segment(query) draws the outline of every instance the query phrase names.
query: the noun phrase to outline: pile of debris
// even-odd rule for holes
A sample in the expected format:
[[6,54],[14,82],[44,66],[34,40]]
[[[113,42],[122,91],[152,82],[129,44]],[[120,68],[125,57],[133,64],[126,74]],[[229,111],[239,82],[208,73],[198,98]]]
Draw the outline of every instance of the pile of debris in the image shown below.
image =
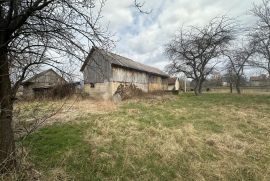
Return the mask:
[[117,89],[113,97],[113,99],[116,103],[117,102],[128,99],[142,95],[142,93],[143,93],[141,89],[139,89],[136,85],[132,84],[120,84]]

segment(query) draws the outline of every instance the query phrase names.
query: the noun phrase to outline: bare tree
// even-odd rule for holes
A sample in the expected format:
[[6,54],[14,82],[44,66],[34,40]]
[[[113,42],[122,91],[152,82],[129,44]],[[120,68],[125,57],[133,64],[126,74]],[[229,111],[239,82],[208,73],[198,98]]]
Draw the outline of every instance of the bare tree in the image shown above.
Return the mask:
[[212,19],[206,26],[202,27],[191,27],[187,30],[182,28],[179,34],[175,36],[173,40],[166,46],[166,51],[169,56],[171,61],[168,67],[169,72],[172,73],[182,72],[189,78],[195,81],[195,94],[198,95],[202,93],[202,87],[203,83],[208,75],[212,72],[218,62],[216,60],[221,54],[224,49],[229,45],[230,41],[234,39],[234,22],[226,17]]
[[[254,50],[252,47],[252,45],[247,43],[245,46],[243,42],[239,47],[235,47],[230,50],[224,52],[224,54],[228,59],[228,61],[227,68],[229,72],[230,82],[234,84],[238,94],[241,94],[241,90],[240,88],[244,75],[244,69],[247,65],[248,67],[248,62],[253,54],[254,54]],[[232,91],[232,85],[231,87],[231,93]]]
[[[14,168],[16,164],[14,157],[15,151],[14,133],[12,128],[13,106],[15,96],[19,86],[29,73],[33,72],[42,65],[56,66],[58,64],[62,63],[64,59],[83,61],[87,54],[91,46],[97,46],[108,47],[112,42],[107,29],[103,29],[99,24],[102,17],[101,10],[105,4],[105,0],[97,1],[91,0],[87,1],[83,0],[27,0],[23,1],[15,0],[1,0],[0,4],[0,95],[0,160],[1,167],[1,172]],[[143,12],[141,3],[134,1],[135,7],[141,12]],[[55,59],[55,54],[63,58]]]
[[256,55],[258,55],[252,59],[249,63],[253,66],[260,68],[268,72],[268,73],[270,77],[270,9],[269,0],[262,0],[261,4],[258,5],[256,4],[253,5],[253,9],[251,11],[253,15],[257,18],[256,27],[252,28],[250,33],[250,37],[252,41],[252,42],[255,46],[254,47],[256,50]]
[[[107,46],[111,43],[109,34],[107,30],[102,28],[99,24],[102,17],[101,14],[102,7],[104,6],[105,0],[98,1],[88,0],[90,1],[80,0],[27,0],[23,1],[15,0],[1,0],[0,3],[0,93],[0,132],[0,160],[1,168],[11,169],[17,164],[14,159],[15,149],[14,135],[12,127],[13,108],[14,98],[20,84],[30,72],[42,65],[46,65],[55,66],[65,59],[69,59],[83,61],[87,54],[91,46]],[[134,0],[135,6],[141,12],[142,4]],[[57,60],[53,58],[52,53],[61,56],[62,60]],[[6,172],[2,169],[1,172]]]
[[[9,169],[14,168],[16,163],[14,159],[15,149],[14,135],[12,126],[13,108],[14,99],[18,88],[29,72],[40,65],[53,65],[61,62],[55,60],[49,55],[53,53],[64,56],[68,55],[78,60],[83,60],[88,51],[90,44],[105,45],[109,44],[109,38],[106,30],[104,31],[98,24],[101,17],[100,12],[95,9],[96,4],[92,1],[50,0],[34,0],[28,1],[6,0],[0,2],[0,94],[0,101],[1,105],[0,122],[1,129],[0,136],[0,161],[1,165],[6,164],[4,168]],[[104,6],[104,1],[101,1],[100,8]],[[86,43],[79,42],[83,37]],[[0,171],[5,173],[5,170]]]

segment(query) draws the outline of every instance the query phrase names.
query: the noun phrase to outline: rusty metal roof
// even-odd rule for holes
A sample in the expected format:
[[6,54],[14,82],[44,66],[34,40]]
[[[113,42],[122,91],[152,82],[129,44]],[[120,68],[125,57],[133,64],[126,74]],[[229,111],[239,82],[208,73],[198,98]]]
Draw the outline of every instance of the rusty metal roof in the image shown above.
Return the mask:
[[94,52],[92,51],[97,51],[103,55],[112,65],[120,66],[126,68],[128,68],[140,71],[145,72],[152,74],[158,75],[164,77],[170,77],[166,73],[156,68],[137,62],[125,57],[118,55],[114,53],[109,52],[99,48],[93,47],[89,55],[85,61],[81,69],[82,72],[89,61],[92,53]]

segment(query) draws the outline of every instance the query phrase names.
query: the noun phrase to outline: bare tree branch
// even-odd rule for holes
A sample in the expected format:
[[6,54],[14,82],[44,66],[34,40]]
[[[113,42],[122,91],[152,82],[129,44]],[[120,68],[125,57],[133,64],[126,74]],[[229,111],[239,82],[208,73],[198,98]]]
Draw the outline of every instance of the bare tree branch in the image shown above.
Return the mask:
[[256,53],[252,60],[248,62],[251,66],[259,68],[264,70],[267,71],[269,76],[270,76],[270,9],[269,0],[261,0],[263,1],[259,4],[254,4],[252,9],[251,12],[257,19],[256,26],[251,29],[250,34],[251,43],[252,43],[256,51]]
[[193,26],[186,30],[182,27],[179,32],[170,43],[166,46],[166,51],[171,60],[167,68],[170,73],[177,73],[182,72],[189,78],[193,79],[196,83],[195,88],[195,94],[198,95],[200,94],[202,89],[202,85],[208,75],[211,74],[218,62],[217,58],[222,55],[222,51],[227,47],[234,38],[235,31],[235,27],[234,21],[224,16],[223,17],[217,18],[212,19],[206,26],[202,27],[195,27]]
[[150,14],[152,12],[152,8],[150,11],[146,11],[142,9],[144,7],[145,3],[146,2],[139,2],[136,0],[134,0],[134,6],[138,9],[140,13],[146,14]]
[[254,53],[255,51],[251,44],[248,42],[244,43],[242,40],[242,43],[236,47],[232,47],[232,48],[223,52],[223,54],[227,59],[228,60],[227,67],[230,79],[229,80],[230,83],[234,83],[238,94],[241,94],[241,88],[240,90],[241,82],[241,81],[244,76],[244,69],[247,65],[248,67],[248,63],[251,57]]

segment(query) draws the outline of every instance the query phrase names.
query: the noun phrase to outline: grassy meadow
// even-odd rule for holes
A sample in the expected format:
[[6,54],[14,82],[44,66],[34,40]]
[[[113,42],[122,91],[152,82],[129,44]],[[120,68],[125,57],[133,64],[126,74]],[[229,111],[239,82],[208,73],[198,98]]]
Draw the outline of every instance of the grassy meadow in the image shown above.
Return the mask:
[[[114,110],[99,112],[88,112],[86,108],[68,121],[52,123],[32,134],[22,142],[29,153],[29,160],[41,174],[41,180],[266,180],[270,180],[270,95],[245,95],[215,94],[211,93],[196,97],[192,94],[171,95],[127,101],[122,103]],[[107,110],[100,105],[101,110]],[[65,116],[57,119],[67,119]]]

